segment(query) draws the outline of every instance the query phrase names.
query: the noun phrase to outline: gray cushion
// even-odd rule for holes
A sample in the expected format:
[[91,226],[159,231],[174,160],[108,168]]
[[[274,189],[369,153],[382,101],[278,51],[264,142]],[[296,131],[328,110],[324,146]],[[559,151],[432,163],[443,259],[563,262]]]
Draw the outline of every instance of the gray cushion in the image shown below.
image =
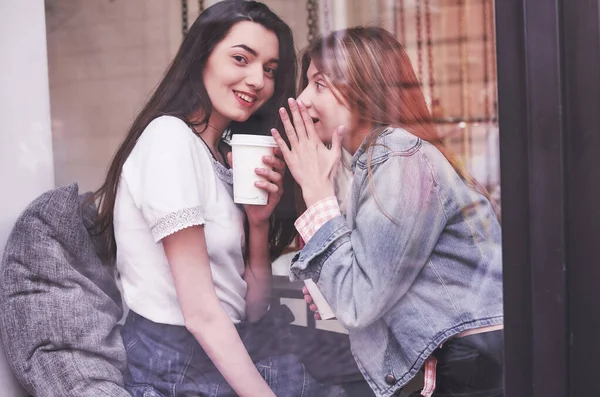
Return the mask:
[[122,315],[122,306],[111,265],[103,264],[98,255],[101,247],[94,244],[84,224],[92,222],[95,212],[94,208],[85,208],[82,216],[77,184],[73,184],[46,192],[30,204],[17,221],[7,243],[3,258],[0,279],[0,330],[7,357],[16,376],[26,389],[34,396],[130,396],[123,388],[123,373],[126,368],[126,354],[117,324]]

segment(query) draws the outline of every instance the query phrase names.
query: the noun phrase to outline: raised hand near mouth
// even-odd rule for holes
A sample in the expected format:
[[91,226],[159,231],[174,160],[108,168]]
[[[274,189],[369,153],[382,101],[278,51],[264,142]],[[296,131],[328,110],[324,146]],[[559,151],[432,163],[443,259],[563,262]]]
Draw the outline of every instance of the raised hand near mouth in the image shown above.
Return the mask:
[[330,197],[335,196],[333,180],[340,162],[343,127],[340,126],[332,136],[331,149],[325,146],[316,133],[313,120],[302,102],[298,102],[291,98],[288,100],[293,121],[293,125],[287,112],[283,107],[279,111],[282,122],[290,143],[290,148],[275,128],[270,131],[277,143],[289,170],[301,188],[305,202],[308,207],[321,200]]

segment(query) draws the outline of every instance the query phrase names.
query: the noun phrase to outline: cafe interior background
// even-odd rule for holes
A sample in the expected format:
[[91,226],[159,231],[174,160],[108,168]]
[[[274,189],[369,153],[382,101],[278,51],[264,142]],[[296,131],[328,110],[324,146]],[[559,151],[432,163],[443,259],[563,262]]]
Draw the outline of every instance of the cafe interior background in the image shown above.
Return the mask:
[[[27,54],[29,60],[19,73],[6,69],[1,76],[28,76],[1,80],[7,93],[12,89],[20,90],[21,95],[12,97],[15,109],[26,109],[38,119],[32,121],[33,130],[5,136],[1,148],[3,165],[19,164],[14,173],[3,176],[7,184],[18,183],[23,188],[3,201],[7,216],[1,219],[0,241],[5,241],[16,216],[27,202],[45,190],[77,181],[81,192],[96,190],[103,179],[110,160],[134,118],[150,95],[177,50],[183,36],[200,11],[216,2],[212,0],[44,0],[44,9],[13,2],[11,12],[27,14],[30,24],[7,23],[2,31],[20,35],[27,44],[2,43],[16,55]],[[407,49],[417,73],[441,135],[476,178],[499,200],[500,190],[494,14],[494,0],[262,0],[287,22],[293,30],[298,51],[319,34],[354,25],[380,25],[393,32]],[[304,301],[297,296],[280,298],[295,313],[296,324],[312,326]],[[291,252],[274,263],[274,273],[285,278]],[[315,322],[316,327],[337,332],[346,332],[335,320]],[[7,374],[6,362],[0,360],[1,374]],[[5,127],[7,131],[20,127],[16,122]],[[6,102],[7,112],[14,111],[11,103]],[[20,98],[27,98],[27,103],[19,107]],[[49,87],[49,110],[45,92]],[[23,114],[14,120],[28,119]]]
[[[511,265],[504,270],[507,289],[507,329],[508,389],[515,395],[526,390],[528,395],[550,395],[561,390],[592,390],[594,366],[589,366],[589,352],[596,349],[588,306],[596,290],[594,261],[586,257],[594,254],[597,164],[597,115],[598,5],[593,0],[584,2],[529,0],[495,3],[503,32],[499,43],[504,160],[505,176],[505,253]],[[0,62],[0,98],[3,129],[0,133],[0,162],[6,171],[0,174],[2,186],[15,186],[1,195],[0,244],[4,244],[17,216],[33,198],[53,187],[77,182],[82,192],[97,188],[117,145],[175,53],[185,30],[202,9],[216,0],[5,0],[0,2],[0,43],[4,62]],[[392,31],[407,48],[442,136],[473,174],[499,200],[500,184],[497,108],[496,44],[493,0],[262,0],[291,25],[299,50],[316,34],[359,24],[378,24]],[[0,348],[0,394],[20,395]],[[303,301],[290,303],[299,324],[307,323]],[[286,257],[276,263],[275,271],[283,276],[287,264]],[[318,322],[316,326],[341,331],[333,322]],[[564,250],[567,240],[573,251]]]
[[[54,175],[56,187],[77,181],[81,192],[97,189],[103,179],[109,162],[135,116],[159,81],[169,62],[176,52],[183,36],[200,11],[216,2],[207,0],[89,0],[85,1],[45,0]],[[441,135],[477,179],[499,200],[499,155],[496,105],[497,87],[495,72],[494,6],[491,0],[262,0],[291,26],[299,51],[316,35],[354,25],[380,25],[393,32],[407,49],[419,78]],[[296,324],[306,324],[305,304],[300,300],[282,298],[296,313]],[[285,276],[290,255],[286,255],[274,264],[274,273]],[[335,321],[317,322],[317,327],[345,332]]]

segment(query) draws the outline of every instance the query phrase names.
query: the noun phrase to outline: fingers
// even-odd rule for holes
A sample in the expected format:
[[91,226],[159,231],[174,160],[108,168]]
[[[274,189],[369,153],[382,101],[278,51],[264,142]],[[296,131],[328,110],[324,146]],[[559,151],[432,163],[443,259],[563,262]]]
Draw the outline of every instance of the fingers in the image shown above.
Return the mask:
[[308,304],[312,303],[312,298],[309,292],[307,287],[303,285],[302,292],[303,293],[305,302]]
[[233,167],[232,152],[228,152],[230,153],[227,153],[227,161],[229,165],[230,168],[234,168]]
[[[255,171],[256,174],[266,179],[267,180],[256,181],[255,186],[267,191],[268,193],[273,194],[283,194],[283,176],[281,170],[274,170],[266,168],[256,168]],[[281,168],[286,166],[281,164],[281,160],[277,159],[272,156],[263,156],[263,162],[268,163],[275,168],[277,167]],[[266,162],[265,158],[269,158]]]
[[271,168],[256,168],[255,173],[260,176],[261,176],[267,180],[255,182],[255,186],[267,191],[269,194],[283,194],[283,174],[285,170],[285,163],[277,157],[268,155],[269,156],[263,156],[263,163]]
[[308,113],[308,111],[306,107],[303,102],[299,101],[297,103],[301,118],[302,118],[308,137],[312,139],[317,139],[318,137],[313,121],[312,117]]
[[289,98],[288,101],[294,124],[296,135],[299,141],[307,138],[306,128],[298,107],[298,103],[292,98]]
[[286,109],[282,107],[279,110],[280,117],[283,123],[284,129],[292,147],[298,142],[298,136],[295,128],[291,121]]
[[[290,149],[288,148],[287,144],[279,133],[277,129],[273,128],[272,130],[271,128],[271,133],[276,142],[278,146],[277,150],[278,149],[286,162],[290,153]],[[289,134],[288,137],[289,139]]]
[[255,173],[260,176],[262,176],[270,182],[277,185],[280,185],[283,179],[283,177],[281,173],[276,171],[264,168],[255,168]]
[[282,194],[283,190],[281,187],[276,184],[265,181],[255,181],[254,185],[259,188],[267,191],[270,195],[281,194]]
[[264,156],[263,159],[263,163],[269,167],[272,168],[279,173],[283,175],[285,172],[286,166],[284,161],[278,157],[274,155],[275,156]]
[[344,130],[344,126],[339,126],[334,132],[332,136],[331,146],[331,150],[334,150],[336,153],[339,152],[341,153],[341,149],[342,145]]
[[335,157],[333,157],[332,172],[336,172],[336,170],[341,159],[341,152],[344,130],[344,126],[339,126],[334,132],[332,136],[331,146],[330,150]]
[[312,298],[307,289],[306,286],[303,286],[302,291],[304,295],[304,299],[305,301],[309,306],[309,310],[313,311],[315,320],[321,320],[321,318],[318,312],[318,308],[317,307],[315,303],[314,305]]

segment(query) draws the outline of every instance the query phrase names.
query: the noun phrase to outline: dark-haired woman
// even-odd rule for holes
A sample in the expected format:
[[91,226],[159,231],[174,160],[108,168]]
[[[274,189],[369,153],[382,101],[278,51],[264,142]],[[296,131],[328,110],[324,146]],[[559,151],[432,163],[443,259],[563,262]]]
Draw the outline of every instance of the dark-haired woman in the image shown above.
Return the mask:
[[232,177],[224,134],[240,132],[266,134],[275,122],[278,108],[294,91],[296,64],[292,34],[288,26],[262,3],[239,0],[224,0],[206,9],[193,24],[159,86],[134,122],[113,160],[105,182],[96,195],[100,202],[99,229],[105,238],[120,273],[124,299],[130,311],[122,332],[128,360],[126,387],[133,396],[294,396],[335,395],[336,386],[324,387],[313,379],[293,351],[285,351],[284,320],[277,310],[268,310],[271,286],[271,260],[280,254],[293,238],[293,205],[286,207],[287,199],[283,197],[284,162],[275,155],[264,158],[265,168],[255,171],[267,180],[256,185],[270,193],[267,206],[235,205],[232,198]]

